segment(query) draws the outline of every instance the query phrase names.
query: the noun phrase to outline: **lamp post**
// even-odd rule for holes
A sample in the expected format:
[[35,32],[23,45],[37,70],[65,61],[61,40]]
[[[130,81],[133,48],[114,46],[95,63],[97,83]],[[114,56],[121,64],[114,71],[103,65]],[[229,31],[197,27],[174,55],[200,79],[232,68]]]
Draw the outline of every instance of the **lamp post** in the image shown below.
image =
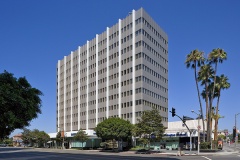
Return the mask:
[[198,154],[199,156],[200,148],[200,121],[199,121],[201,116],[202,115],[197,113],[193,110],[190,112],[197,114],[198,116],[198,128],[197,126],[198,130]]
[[236,113],[238,114],[235,114],[235,151],[236,149],[236,145],[238,141],[237,128],[237,120],[236,119],[237,117],[240,113]]

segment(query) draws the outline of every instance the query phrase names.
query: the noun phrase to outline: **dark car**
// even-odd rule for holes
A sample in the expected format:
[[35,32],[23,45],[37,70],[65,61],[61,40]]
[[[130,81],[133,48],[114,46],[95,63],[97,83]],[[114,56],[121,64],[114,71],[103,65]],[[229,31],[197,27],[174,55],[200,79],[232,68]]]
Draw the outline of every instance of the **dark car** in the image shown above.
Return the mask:
[[7,144],[0,144],[0,147],[7,147]]
[[136,151],[136,154],[150,154],[151,153],[150,150],[146,149],[140,149]]

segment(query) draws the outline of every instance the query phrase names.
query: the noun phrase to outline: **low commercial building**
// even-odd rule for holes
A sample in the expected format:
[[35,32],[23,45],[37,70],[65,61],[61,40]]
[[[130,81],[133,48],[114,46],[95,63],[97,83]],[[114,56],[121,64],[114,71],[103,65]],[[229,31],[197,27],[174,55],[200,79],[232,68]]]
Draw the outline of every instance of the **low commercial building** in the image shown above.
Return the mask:
[[[189,131],[187,128],[183,123],[182,121],[170,122],[168,124],[168,129],[166,129],[164,136],[165,140],[166,138],[166,143],[164,144],[165,148],[170,149],[177,149],[179,146],[184,148],[189,149],[190,145],[190,138],[191,136],[192,141],[192,148],[195,149],[197,148],[198,138],[198,132],[200,132],[200,142],[203,141],[203,124],[201,119],[196,119],[192,120],[187,120],[186,123],[187,127],[188,125]],[[214,129],[214,125],[215,123],[213,119],[212,126],[212,139],[214,139],[214,132],[213,134]],[[205,132],[207,128],[207,124],[205,120]],[[190,134],[189,129],[192,133],[191,135]]]
[[[74,131],[64,132],[63,134],[65,141],[64,139],[64,144],[65,148],[82,148],[80,147],[89,148],[98,148],[100,147],[100,143],[102,142],[101,138],[98,138],[95,131],[93,130],[84,130],[88,137],[88,140],[86,142],[82,142],[84,143],[74,140],[73,136],[74,137],[77,133],[79,131]],[[57,142],[56,138],[57,134],[58,133],[49,133],[49,135],[51,139],[51,141],[48,141],[50,148],[57,148],[62,147],[62,142]]]
[[14,135],[13,138],[13,145],[14,147],[18,147],[23,145],[22,134],[16,134],[18,135]]

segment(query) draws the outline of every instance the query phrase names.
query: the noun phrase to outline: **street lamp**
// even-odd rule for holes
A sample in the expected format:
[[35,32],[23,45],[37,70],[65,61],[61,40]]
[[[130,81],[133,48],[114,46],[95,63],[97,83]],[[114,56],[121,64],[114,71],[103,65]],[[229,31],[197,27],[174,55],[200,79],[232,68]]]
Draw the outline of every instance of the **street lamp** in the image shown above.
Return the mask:
[[240,113],[236,113],[238,114],[235,114],[235,151],[236,149],[236,144],[238,141],[237,128],[237,120],[236,119],[237,117]]
[[196,114],[197,116],[198,114],[198,128],[197,126],[198,130],[198,154],[199,156],[200,148],[200,120],[199,122],[201,115],[201,114],[196,113],[193,109],[191,112]]

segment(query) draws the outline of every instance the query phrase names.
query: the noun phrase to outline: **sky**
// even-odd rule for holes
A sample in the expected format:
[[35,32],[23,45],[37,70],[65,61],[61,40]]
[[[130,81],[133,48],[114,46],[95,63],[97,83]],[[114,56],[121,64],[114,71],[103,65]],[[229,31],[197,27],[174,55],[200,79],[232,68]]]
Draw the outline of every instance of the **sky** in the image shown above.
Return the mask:
[[[56,69],[57,61],[62,59],[80,46],[84,45],[87,40],[93,39],[96,35],[101,33],[118,22],[118,19],[124,19],[133,9],[137,10],[142,7],[161,27],[168,34],[169,70],[169,111],[173,106],[176,110],[176,115],[197,118],[190,110],[198,112],[199,106],[196,88],[194,78],[194,70],[186,68],[185,61],[186,57],[192,50],[197,49],[204,52],[206,57],[212,49],[221,48],[227,52],[228,59],[220,65],[217,74],[225,74],[229,79],[231,86],[228,90],[224,90],[221,95],[219,111],[221,115],[225,117],[219,120],[219,129],[229,129],[231,132],[235,122],[235,114],[240,112],[239,92],[240,88],[239,64],[240,56],[239,52],[240,48],[240,0],[193,0],[116,0],[90,0],[86,1],[74,0],[53,0],[49,1],[45,0],[0,0],[0,74],[5,70],[11,73],[16,77],[21,77],[25,76],[32,86],[40,90],[45,94],[42,97],[42,114],[38,115],[37,119],[32,120],[31,125],[27,128],[43,130],[48,133],[56,132]],[[179,121],[178,117],[172,117],[169,112],[169,121]],[[240,128],[240,115],[237,119],[238,123],[237,127]],[[21,132],[19,129],[10,134],[13,135]]]

